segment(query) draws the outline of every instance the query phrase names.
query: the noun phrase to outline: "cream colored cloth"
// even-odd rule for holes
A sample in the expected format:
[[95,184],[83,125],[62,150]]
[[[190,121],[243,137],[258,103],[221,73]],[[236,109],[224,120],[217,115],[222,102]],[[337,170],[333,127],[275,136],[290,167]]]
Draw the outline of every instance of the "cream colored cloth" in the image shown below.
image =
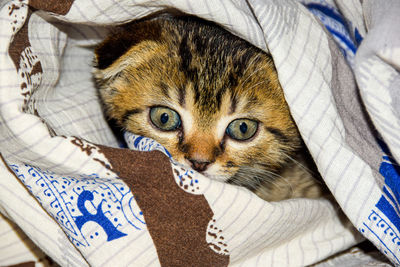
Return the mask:
[[[355,57],[356,84],[352,71],[329,33],[304,5],[296,1],[255,0],[203,1],[138,0],[134,1],[98,0],[52,1],[31,1],[34,11],[29,11],[28,1],[4,1],[0,1],[0,149],[4,162],[0,162],[0,211],[23,230],[37,246],[62,266],[159,266],[157,251],[140,210],[129,188],[108,169],[109,161],[95,144],[117,147],[118,143],[106,122],[91,77],[93,46],[106,35],[106,27],[131,21],[167,7],[172,7],[219,23],[235,34],[272,54],[292,113],[325,181],[346,214],[357,229],[395,263],[399,263],[398,195],[395,166],[377,144],[375,132],[363,112],[364,105],[378,131],[395,157],[399,159],[398,132],[399,52],[398,1],[388,1],[379,5],[369,1],[338,1],[337,5],[351,24],[350,29],[357,28],[364,39]],[[229,256],[229,266],[302,266],[318,262],[359,242],[361,236],[351,225],[338,216],[338,208],[325,200],[294,199],[277,203],[267,203],[245,189],[217,182],[192,172],[198,184],[197,192],[181,192],[204,195],[214,214],[215,223],[209,225],[207,231],[223,230],[224,241],[220,244],[204,232],[204,238],[215,253]],[[131,148],[141,150],[162,149],[150,140],[127,135]],[[100,208],[111,225],[87,219]],[[16,263],[23,258],[12,258],[0,249],[0,265]],[[92,193],[93,198],[88,206],[79,205],[78,199],[83,196],[83,191]],[[86,218],[87,224],[77,224],[78,218]],[[22,28],[25,22],[29,29]]]

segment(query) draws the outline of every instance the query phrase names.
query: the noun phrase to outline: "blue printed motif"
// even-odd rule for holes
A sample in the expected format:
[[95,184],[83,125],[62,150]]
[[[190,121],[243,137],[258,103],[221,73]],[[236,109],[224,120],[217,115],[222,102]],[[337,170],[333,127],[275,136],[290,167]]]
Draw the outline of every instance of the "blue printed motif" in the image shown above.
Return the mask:
[[399,259],[396,256],[396,251],[399,251],[400,242],[400,238],[398,232],[394,228],[390,226],[390,222],[386,221],[383,217],[379,215],[379,211],[372,210],[368,217],[368,221],[363,222],[363,227],[358,230],[362,233],[366,233],[366,230],[373,235],[374,239],[378,240],[381,245],[380,251],[385,254],[390,256],[398,262],[396,263],[400,263]]
[[354,58],[357,48],[361,42],[362,38],[359,32],[355,27],[353,30],[353,36],[350,35],[351,30],[349,30],[350,27],[343,17],[335,8],[324,1],[318,1],[310,3],[304,5],[323,23],[326,28],[332,35],[346,59],[350,66],[353,66]]
[[375,206],[379,209],[387,216],[397,229],[397,231],[400,231],[400,211],[399,207],[400,199],[400,169],[398,165],[388,156],[384,156],[384,161],[381,165],[379,170],[382,175],[385,179],[385,184],[383,188],[383,195]]
[[44,171],[26,164],[23,165],[13,164],[9,166],[52,217],[58,222],[73,243],[78,247],[89,247],[91,244],[99,241],[106,242],[125,237],[131,230],[140,230],[146,227],[143,217],[143,214],[138,207],[130,190],[126,185],[117,179],[108,179],[100,178],[95,174],[88,176],[71,177],[67,176],[61,176],[48,171]]
[[85,190],[79,195],[78,200],[78,209],[83,215],[79,216],[75,218],[75,222],[80,231],[82,229],[83,225],[90,221],[95,222],[103,228],[107,235],[107,241],[111,241],[117,239],[126,235],[126,234],[119,231],[111,222],[105,215],[102,208],[102,201],[98,206],[94,215],[90,213],[85,206],[85,201],[91,201],[95,198],[92,192]]
[[154,140],[149,138],[137,135],[134,134],[129,132],[125,132],[124,136],[129,148],[132,149],[142,151],[149,151],[158,150],[162,152],[168,156],[170,158],[172,157],[170,153],[160,144]]
[[384,143],[380,141],[378,141],[382,149],[388,155],[383,156],[383,161],[380,166],[379,172],[384,178],[385,183],[382,189],[383,193],[376,205],[377,210],[372,209],[367,222],[363,223],[365,229],[361,228],[359,229],[364,234],[366,228],[380,242],[382,252],[387,255],[396,260],[399,265],[400,263],[400,259],[395,255],[399,255],[400,249],[400,172],[400,168],[399,166],[390,155],[390,151]]
[[[138,206],[129,188],[121,180],[100,178],[97,174],[86,176],[63,176],[25,164],[11,164],[10,167],[19,179],[23,182],[25,186],[46,210],[57,222],[63,229],[75,246],[85,248],[97,243],[108,242],[127,236],[131,231],[141,230],[146,227],[142,212]],[[158,143],[151,139],[126,133],[125,137],[130,148],[143,151],[160,150],[171,158],[169,152]]]

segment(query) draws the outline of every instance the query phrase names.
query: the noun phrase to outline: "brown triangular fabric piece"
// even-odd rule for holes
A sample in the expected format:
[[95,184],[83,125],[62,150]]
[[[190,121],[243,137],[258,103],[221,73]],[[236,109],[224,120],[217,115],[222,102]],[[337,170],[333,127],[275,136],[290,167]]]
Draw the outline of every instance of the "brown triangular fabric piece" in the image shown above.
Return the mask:
[[37,10],[42,10],[54,13],[61,15],[63,15],[67,14],[71,7],[74,1],[75,0],[65,0],[61,1],[57,0],[45,0],[47,1],[39,0],[30,0],[28,5]]
[[229,256],[218,254],[211,249],[206,241],[207,224],[212,220],[213,212],[204,196],[190,194],[179,188],[174,179],[170,161],[165,155],[158,151],[146,152],[133,151],[126,149],[118,149],[101,146],[101,150],[110,162],[112,166],[112,170],[120,176],[130,188],[144,216],[148,230],[153,240],[162,266],[227,266],[229,262]]

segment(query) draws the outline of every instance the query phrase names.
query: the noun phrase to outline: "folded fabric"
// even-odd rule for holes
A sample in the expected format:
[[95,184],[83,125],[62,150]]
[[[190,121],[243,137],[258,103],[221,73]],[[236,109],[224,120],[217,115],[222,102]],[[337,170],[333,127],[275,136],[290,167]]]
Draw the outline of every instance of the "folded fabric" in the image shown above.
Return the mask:
[[[131,1],[102,0],[98,1],[71,0],[65,1],[16,0],[0,2],[1,35],[0,41],[0,148],[2,159],[0,163],[0,212],[20,228],[42,251],[62,266],[302,266],[315,263],[352,246],[362,239],[361,234],[374,243],[393,263],[400,264],[398,169],[395,159],[399,160],[399,71],[399,18],[400,4],[394,0],[378,4],[371,1],[335,1],[344,16],[341,22],[349,31],[345,38],[354,42],[352,58],[348,63],[328,30],[318,19],[327,18],[338,19],[330,1],[307,2],[266,0],[194,1],[141,0]],[[295,199],[271,203],[263,201],[246,189],[212,180],[177,164],[163,148],[152,140],[127,133],[125,137],[130,149],[118,148],[118,141],[106,121],[91,77],[93,46],[105,37],[110,27],[140,18],[166,7],[172,7],[219,23],[235,34],[272,54],[292,114],[324,180],[351,223],[343,215],[338,207],[328,200]],[[0,252],[0,265],[14,264],[24,258]],[[358,42],[363,39],[357,51]]]

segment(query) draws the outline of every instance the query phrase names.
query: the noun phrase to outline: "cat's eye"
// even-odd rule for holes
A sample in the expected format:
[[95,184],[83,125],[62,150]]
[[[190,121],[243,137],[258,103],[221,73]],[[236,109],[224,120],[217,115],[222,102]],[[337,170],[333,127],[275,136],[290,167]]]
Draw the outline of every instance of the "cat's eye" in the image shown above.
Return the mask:
[[258,122],[253,120],[247,119],[236,119],[231,122],[226,129],[226,134],[229,136],[233,139],[241,141],[247,140],[254,136],[257,131],[258,127]]
[[157,107],[152,107],[150,110],[150,119],[153,124],[158,128],[165,131],[171,131],[175,130],[180,127],[181,123],[181,120],[179,114],[175,111],[169,108],[165,107],[159,107],[161,106]]

